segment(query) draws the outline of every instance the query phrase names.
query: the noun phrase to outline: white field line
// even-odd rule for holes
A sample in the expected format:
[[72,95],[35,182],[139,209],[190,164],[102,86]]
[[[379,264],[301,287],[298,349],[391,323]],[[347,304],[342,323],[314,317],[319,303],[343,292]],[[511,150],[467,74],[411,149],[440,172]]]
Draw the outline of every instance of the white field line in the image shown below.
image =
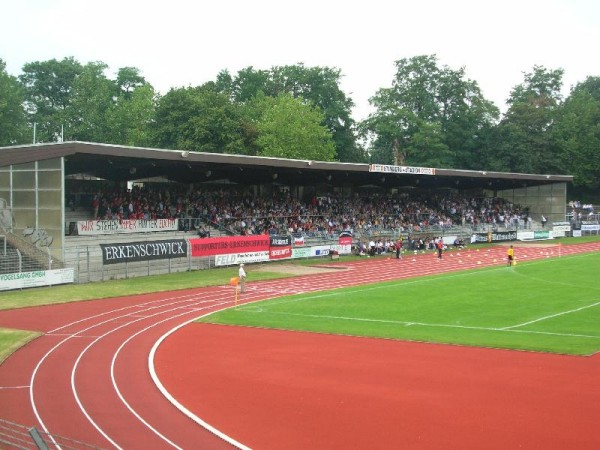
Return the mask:
[[[370,319],[340,316],[318,315],[275,312],[267,312],[267,314],[294,316],[329,319],[363,322],[385,323],[402,325],[407,326],[414,326],[448,328],[467,329],[485,331],[513,332],[550,335],[569,337],[580,337],[596,339],[600,339],[600,336],[563,333],[545,332],[522,330],[514,330],[509,327],[503,328],[485,327],[469,326],[449,324],[438,324],[408,321],[399,321],[379,319]],[[264,311],[258,311],[248,310],[248,312],[264,313]]]
[[[387,289],[391,287],[396,287],[433,282],[438,280],[442,281],[448,279],[467,277],[481,275],[493,271],[510,270],[510,268],[502,267],[496,268],[487,266],[487,270],[483,270],[465,273],[460,272],[455,274],[441,273],[439,277],[433,278],[421,278],[415,279],[407,278],[403,278],[394,283],[386,280],[380,281],[375,280],[370,282],[374,286],[366,287],[362,287],[358,286],[356,290],[350,290],[344,291],[344,294],[350,294],[383,289]],[[296,302],[305,300],[309,300],[336,296],[340,295],[339,289],[350,287],[352,285],[338,285],[334,286],[325,286],[326,292],[321,294],[289,298],[288,294],[277,300],[266,298],[263,300],[270,300],[268,305],[278,305]],[[324,286],[315,287],[314,291],[318,292],[322,292]],[[247,310],[242,306],[237,308],[239,310]],[[439,275],[437,274],[424,274],[427,275]],[[301,295],[298,293],[294,294],[294,296]],[[255,292],[263,292],[258,290]],[[385,282],[385,285],[380,284]]]
[[545,316],[526,322],[507,327],[502,328],[501,330],[509,330],[514,328],[521,327],[534,323],[560,316],[576,312],[586,309],[594,307],[600,305],[600,302],[597,302],[590,305],[582,306],[582,307],[569,310],[558,313]]

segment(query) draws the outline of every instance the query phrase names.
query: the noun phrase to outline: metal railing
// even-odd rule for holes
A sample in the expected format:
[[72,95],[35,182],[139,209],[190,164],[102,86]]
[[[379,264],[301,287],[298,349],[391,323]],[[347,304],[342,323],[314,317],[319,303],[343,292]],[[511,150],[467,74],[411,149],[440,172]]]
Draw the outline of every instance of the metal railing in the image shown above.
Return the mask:
[[34,427],[28,427],[15,423],[6,420],[0,419],[0,448],[8,450],[49,450],[53,449],[68,450],[102,450],[101,447],[55,434],[51,434],[41,431]]

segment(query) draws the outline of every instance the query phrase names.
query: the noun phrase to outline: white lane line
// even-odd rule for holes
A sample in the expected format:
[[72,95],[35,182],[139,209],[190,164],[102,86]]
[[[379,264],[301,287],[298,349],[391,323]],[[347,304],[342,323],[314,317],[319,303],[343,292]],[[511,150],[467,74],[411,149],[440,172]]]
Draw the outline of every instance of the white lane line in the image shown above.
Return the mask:
[[45,334],[51,334],[61,330],[65,328],[73,326],[82,323],[86,321],[96,319],[105,316],[109,314],[118,313],[128,309],[142,308],[146,308],[148,305],[159,302],[163,302],[180,299],[196,295],[197,296],[199,294],[186,294],[188,295],[180,296],[168,297],[163,299],[150,301],[138,304],[130,305],[120,308],[115,309],[94,315],[86,317],[82,319],[68,323],[62,326],[49,331]]
[[[140,318],[121,324],[116,327],[111,329],[93,341],[81,351],[73,366],[71,373],[71,389],[76,402],[84,415],[95,429],[116,448],[122,449],[94,420],[88,412],[81,401],[77,391],[75,380],[77,369],[81,360],[90,348],[102,339],[116,331],[146,319],[184,309],[187,305],[172,308],[174,309],[163,310],[149,316]],[[158,436],[170,445],[179,449],[180,448],[166,438],[159,432],[144,421],[142,423]],[[199,303],[208,302],[212,302],[212,300],[206,300]],[[183,315],[190,313],[186,312],[180,315]],[[131,317],[130,314],[124,317]],[[139,418],[138,414],[134,415]],[[182,302],[176,302],[175,304]],[[153,307],[151,309],[157,309]],[[165,320],[170,320],[171,318]]]
[[[175,315],[154,323],[140,330],[129,337],[122,343],[114,354],[111,363],[110,371],[113,387],[118,396],[121,401],[134,416],[149,429],[166,442],[175,448],[182,450],[184,450],[174,443],[149,424],[126,400],[119,389],[115,376],[115,367],[116,361],[122,349],[134,338],[152,328],[165,322],[190,314],[189,308],[184,307],[187,311],[181,314]],[[231,302],[227,301],[223,301],[223,302],[215,304],[191,311],[194,312],[220,306]]]
[[[166,338],[183,327],[203,317],[205,317],[213,313],[211,313],[196,317],[177,326],[163,334],[154,344],[148,357],[148,364],[151,377],[157,387],[166,399],[176,408],[186,416],[199,425],[231,445],[241,450],[251,450],[250,448],[232,438],[214,427],[199,417],[180,403],[168,391],[161,382],[156,372],[154,361],[157,349]],[[230,308],[224,308],[224,310]],[[233,308],[234,306],[229,307]]]
[[[44,362],[49,358],[51,354],[68,341],[76,337],[80,334],[110,322],[128,316],[126,315],[122,316],[116,316],[103,321],[96,323],[73,334],[68,335],[49,350],[42,356],[34,368],[31,375],[30,382],[30,390],[29,394],[31,406],[36,419],[43,430],[50,435],[54,445],[57,445],[50,432],[47,426],[42,418],[37,406],[35,399],[35,382],[39,371]],[[86,321],[83,319],[72,323],[80,323]],[[96,318],[101,317],[106,314],[101,314],[94,316]],[[118,309],[121,310],[130,309],[128,308],[130,307]],[[182,302],[174,302],[170,305],[176,304]],[[62,330],[63,327],[57,328]],[[167,299],[171,300],[172,298]]]

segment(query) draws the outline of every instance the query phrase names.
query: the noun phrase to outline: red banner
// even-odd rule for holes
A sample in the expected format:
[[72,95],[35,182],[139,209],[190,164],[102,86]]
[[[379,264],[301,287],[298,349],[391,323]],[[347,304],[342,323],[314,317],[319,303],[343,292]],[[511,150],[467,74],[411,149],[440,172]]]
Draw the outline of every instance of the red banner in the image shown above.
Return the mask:
[[292,254],[291,246],[287,246],[285,247],[272,247],[270,248],[269,259],[271,260],[280,259],[291,258]]
[[265,251],[269,251],[270,243],[270,239],[268,235],[259,235],[257,236],[239,236],[229,237],[207,238],[190,239],[192,257],[203,257],[208,256],[229,254],[253,252]]
[[338,241],[339,245],[351,245],[353,240],[352,236],[340,236]]

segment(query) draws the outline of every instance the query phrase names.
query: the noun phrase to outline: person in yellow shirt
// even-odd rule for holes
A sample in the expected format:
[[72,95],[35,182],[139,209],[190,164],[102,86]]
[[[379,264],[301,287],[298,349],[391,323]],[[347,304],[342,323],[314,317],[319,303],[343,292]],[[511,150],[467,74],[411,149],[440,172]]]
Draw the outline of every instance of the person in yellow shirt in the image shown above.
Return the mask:
[[512,266],[514,261],[514,250],[513,245],[510,245],[509,249],[507,251],[507,266]]

